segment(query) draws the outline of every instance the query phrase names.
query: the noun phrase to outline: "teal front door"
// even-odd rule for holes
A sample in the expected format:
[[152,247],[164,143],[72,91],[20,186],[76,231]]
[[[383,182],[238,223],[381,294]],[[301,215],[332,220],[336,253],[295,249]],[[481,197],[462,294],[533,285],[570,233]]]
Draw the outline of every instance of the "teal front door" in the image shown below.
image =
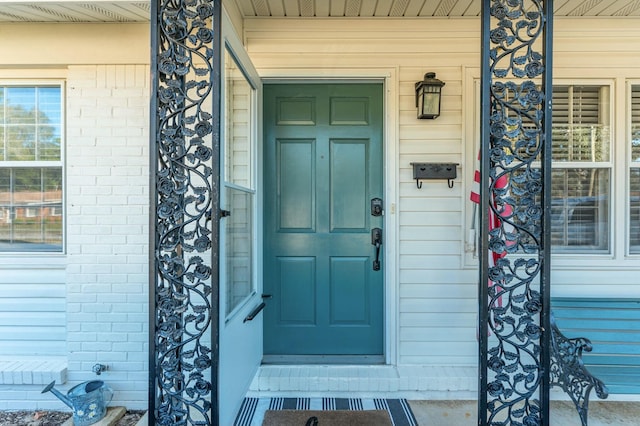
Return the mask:
[[382,154],[383,84],[264,84],[265,169],[264,232],[264,293],[271,296],[266,299],[264,345],[265,356],[362,355],[381,355],[383,351],[383,278],[384,262],[381,246],[372,244],[372,234],[382,235],[383,216],[371,200],[383,198],[383,158]]

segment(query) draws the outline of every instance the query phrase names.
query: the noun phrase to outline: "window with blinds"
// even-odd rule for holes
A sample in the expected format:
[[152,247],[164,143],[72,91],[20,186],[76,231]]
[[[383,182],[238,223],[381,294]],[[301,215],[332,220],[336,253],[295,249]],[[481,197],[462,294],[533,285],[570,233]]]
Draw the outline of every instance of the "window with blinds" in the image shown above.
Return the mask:
[[629,251],[633,254],[640,254],[640,85],[631,85],[631,123],[630,128],[631,158],[629,178],[629,214],[630,218],[629,231]]
[[580,85],[561,85],[553,88],[552,172],[551,240],[555,252],[608,252],[610,248],[610,224],[609,213],[611,186],[611,140],[610,117],[610,86]]
[[49,86],[7,86],[0,86],[0,252],[61,252],[63,236],[63,139],[62,122],[63,110],[62,89],[61,85]]

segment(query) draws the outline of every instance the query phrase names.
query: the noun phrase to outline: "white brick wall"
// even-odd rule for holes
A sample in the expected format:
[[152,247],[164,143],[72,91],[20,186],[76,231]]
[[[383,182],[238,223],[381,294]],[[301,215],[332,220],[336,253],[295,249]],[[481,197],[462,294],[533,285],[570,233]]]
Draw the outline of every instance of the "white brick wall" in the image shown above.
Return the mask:
[[147,407],[148,329],[148,186],[149,67],[144,65],[73,66],[69,68],[67,84],[67,260],[67,324],[68,382],[61,391],[79,382],[96,378],[91,367],[97,363],[106,364],[109,369],[99,377],[115,390],[114,403],[134,409],[143,409]]

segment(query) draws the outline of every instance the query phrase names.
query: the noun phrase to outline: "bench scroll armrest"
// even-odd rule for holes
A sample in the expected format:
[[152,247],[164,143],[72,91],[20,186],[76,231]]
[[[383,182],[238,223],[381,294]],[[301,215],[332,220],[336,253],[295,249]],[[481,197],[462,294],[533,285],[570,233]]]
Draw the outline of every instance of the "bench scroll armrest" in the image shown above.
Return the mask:
[[560,386],[572,399],[580,417],[583,426],[587,426],[588,407],[591,390],[595,389],[597,396],[601,399],[606,399],[608,395],[608,389],[602,381],[591,374],[584,365],[582,358],[583,351],[590,352],[592,348],[591,342],[585,338],[568,338],[560,332],[551,313],[552,343],[550,377],[552,386]]

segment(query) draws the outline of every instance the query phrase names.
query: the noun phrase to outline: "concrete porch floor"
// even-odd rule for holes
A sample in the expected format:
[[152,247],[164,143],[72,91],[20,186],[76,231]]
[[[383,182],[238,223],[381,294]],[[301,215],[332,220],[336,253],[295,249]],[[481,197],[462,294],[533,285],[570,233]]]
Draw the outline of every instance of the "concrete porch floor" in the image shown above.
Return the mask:
[[[420,426],[471,426],[477,424],[477,401],[438,401],[408,400]],[[611,425],[620,426],[631,425],[636,426],[640,425],[640,401],[629,402],[603,401],[590,401],[588,421],[588,426],[596,426]],[[550,426],[581,426],[580,420],[572,402],[568,401],[551,401]]]
[[[423,366],[401,367],[390,366],[296,365],[261,365],[246,396],[257,397],[275,396],[286,397],[316,397],[320,396],[376,398],[407,398],[420,426],[472,426],[477,424],[477,368],[470,366]],[[640,395],[625,396],[612,395],[606,400],[599,400],[593,391],[590,398],[589,426],[613,425],[618,426],[634,425],[640,426]],[[573,404],[560,389],[554,388],[551,394],[552,404],[550,426],[582,426],[578,414]]]

